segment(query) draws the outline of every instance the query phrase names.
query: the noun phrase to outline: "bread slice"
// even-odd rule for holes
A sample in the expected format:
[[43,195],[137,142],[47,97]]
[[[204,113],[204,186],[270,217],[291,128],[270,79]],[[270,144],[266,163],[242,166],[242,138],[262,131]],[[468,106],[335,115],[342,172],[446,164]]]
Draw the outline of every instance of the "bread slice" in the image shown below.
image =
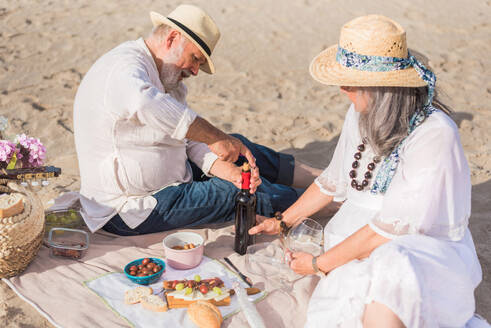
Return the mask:
[[151,295],[147,296],[143,296],[141,300],[141,303],[143,307],[149,310],[156,312],[164,312],[168,310],[167,305],[163,299],[156,295]]
[[[183,300],[185,299],[176,298],[172,296],[167,296],[167,300],[169,305],[169,308],[185,308],[195,303],[200,301],[204,301],[205,300]],[[213,300],[215,299],[207,300],[205,301],[216,306],[226,306],[230,305],[231,301],[231,300],[230,296],[227,297],[219,301]]]
[[125,291],[125,296],[124,301],[125,299],[125,304],[133,304],[140,303],[143,296],[149,296],[153,294],[153,291],[151,287],[141,286],[139,286],[133,289]]
[[199,300],[189,306],[187,312],[191,320],[200,328],[219,328],[223,320],[222,316],[219,309],[215,305],[203,300]]
[[5,194],[0,197],[0,218],[12,217],[23,212],[24,208],[23,198],[20,193],[12,193],[10,194]]

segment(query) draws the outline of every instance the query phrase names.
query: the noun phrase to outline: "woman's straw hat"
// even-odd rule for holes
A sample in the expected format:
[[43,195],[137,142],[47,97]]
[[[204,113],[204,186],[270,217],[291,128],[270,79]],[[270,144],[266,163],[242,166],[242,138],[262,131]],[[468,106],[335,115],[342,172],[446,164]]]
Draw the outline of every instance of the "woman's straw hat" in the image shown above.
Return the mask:
[[207,59],[206,63],[201,66],[200,69],[207,73],[212,74],[216,71],[210,57],[220,37],[220,32],[214,21],[201,9],[195,6],[189,5],[180,5],[170,13],[167,17],[155,12],[151,12],[150,15],[153,25],[158,26],[164,24],[170,26],[184,34],[187,38],[196,45]]
[[[403,28],[396,22],[386,17],[379,15],[369,15],[356,18],[345,24],[341,30],[338,44],[328,48],[315,57],[310,64],[310,73],[315,80],[328,85],[351,86],[389,86],[412,87],[420,87],[428,85],[412,66],[405,69],[385,71],[368,71],[344,66],[336,61],[338,46],[359,55],[408,58],[408,50],[406,42],[406,34]],[[420,54],[410,49],[410,53],[429,68],[426,58]]]

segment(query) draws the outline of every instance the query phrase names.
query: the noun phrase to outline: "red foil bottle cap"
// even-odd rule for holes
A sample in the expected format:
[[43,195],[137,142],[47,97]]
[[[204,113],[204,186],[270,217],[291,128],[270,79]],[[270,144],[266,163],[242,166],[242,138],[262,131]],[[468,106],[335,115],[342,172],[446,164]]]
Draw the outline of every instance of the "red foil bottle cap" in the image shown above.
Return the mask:
[[244,163],[242,167],[242,189],[250,189],[250,185],[251,173],[250,168],[248,163]]

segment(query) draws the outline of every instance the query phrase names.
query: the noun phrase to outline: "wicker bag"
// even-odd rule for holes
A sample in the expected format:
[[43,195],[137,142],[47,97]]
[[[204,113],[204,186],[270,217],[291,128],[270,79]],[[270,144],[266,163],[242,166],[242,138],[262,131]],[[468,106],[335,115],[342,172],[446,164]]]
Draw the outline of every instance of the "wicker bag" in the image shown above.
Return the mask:
[[20,214],[10,217],[0,218],[0,278],[8,278],[17,275],[25,270],[29,264],[35,257],[42,243],[44,235],[44,211],[42,203],[38,196],[33,192],[17,184],[11,182],[7,184],[7,180],[0,180],[0,192],[19,193],[22,195],[24,203],[24,210]]

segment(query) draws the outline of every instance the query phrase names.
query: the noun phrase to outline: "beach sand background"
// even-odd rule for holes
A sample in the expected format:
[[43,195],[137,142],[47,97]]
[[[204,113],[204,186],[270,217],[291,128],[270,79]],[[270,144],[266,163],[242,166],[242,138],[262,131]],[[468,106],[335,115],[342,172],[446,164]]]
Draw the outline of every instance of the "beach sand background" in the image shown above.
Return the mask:
[[[251,0],[247,1],[214,0],[210,1],[186,1],[202,7],[213,17],[221,29],[222,37],[213,55],[217,73],[212,76],[202,73],[188,81],[190,106],[211,122],[225,131],[240,133],[255,141],[293,154],[315,167],[324,168],[328,164],[342,126],[343,119],[349,104],[336,87],[327,87],[314,82],[308,74],[310,60],[324,48],[337,42],[340,26],[356,16],[378,13],[395,19],[406,29],[408,44],[428,56],[438,77],[438,85],[447,95],[446,101],[454,108],[453,118],[459,126],[462,142],[472,172],[473,194],[470,225],[483,269],[483,281],[476,291],[477,312],[491,321],[491,77],[491,26],[491,2],[482,0],[382,1]],[[152,27],[147,13],[153,9],[167,15],[180,1],[121,0],[87,1],[54,0],[0,0],[0,113],[10,120],[8,135],[24,132],[40,138],[48,150],[48,163],[63,168],[63,175],[41,191],[44,202],[64,191],[78,190],[80,183],[73,138],[72,105],[77,88],[83,76],[98,57],[122,42],[147,35]],[[49,323],[4,284],[0,282],[0,327],[52,327]]]

